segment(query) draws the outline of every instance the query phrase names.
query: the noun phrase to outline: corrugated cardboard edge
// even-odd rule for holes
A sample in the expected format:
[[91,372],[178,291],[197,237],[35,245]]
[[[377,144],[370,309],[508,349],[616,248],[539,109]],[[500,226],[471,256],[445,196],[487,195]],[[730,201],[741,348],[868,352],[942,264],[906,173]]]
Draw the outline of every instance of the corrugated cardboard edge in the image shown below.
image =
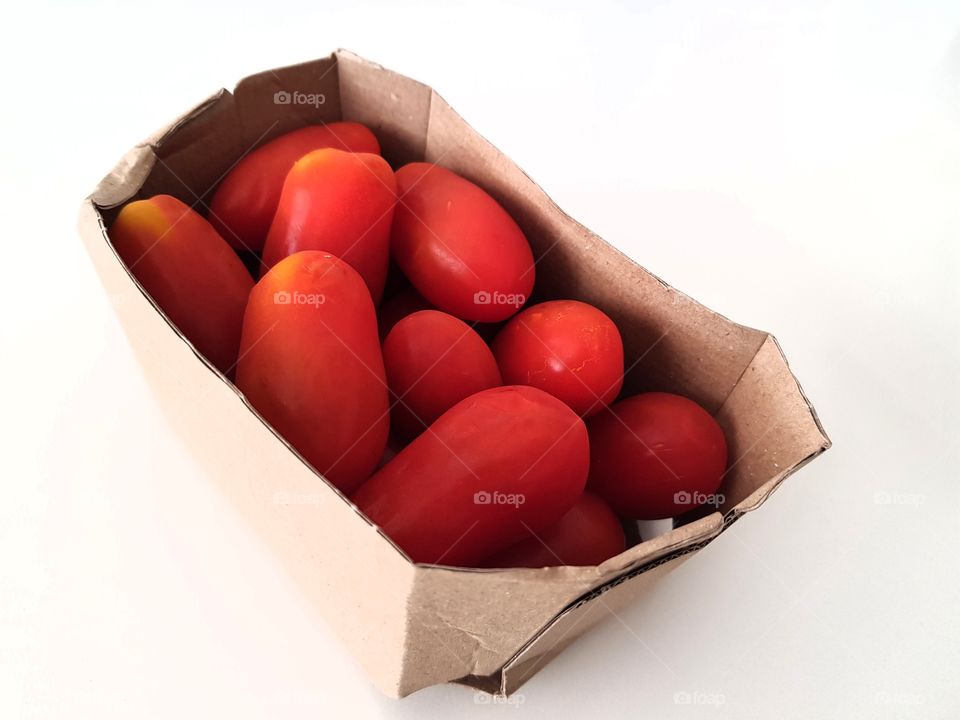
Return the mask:
[[[707,535],[689,533],[695,528],[686,525],[663,537],[662,548],[647,542],[597,568],[557,568],[551,577],[554,586],[558,576],[563,576],[570,587],[564,596],[572,598],[559,608],[555,617],[520,648],[503,657],[503,645],[486,653],[482,639],[471,633],[468,622],[447,623],[446,629],[455,633],[469,651],[465,660],[429,671],[424,662],[424,645],[417,636],[425,618],[430,616],[424,611],[437,596],[431,598],[429,590],[434,583],[449,583],[450,576],[467,579],[466,585],[483,574],[472,571],[417,566],[412,577],[409,593],[405,593],[408,615],[402,638],[403,651],[401,677],[378,671],[384,665],[376,659],[363,660],[364,648],[358,649],[356,636],[347,641],[380,688],[391,695],[403,695],[430,684],[459,678],[476,686],[489,687],[495,682],[504,691],[519,687],[520,678],[529,677],[531,667],[539,667],[552,653],[553,639],[562,634],[564,645],[592,623],[583,621],[569,628],[570,618],[582,612],[605,593],[617,587],[616,597],[637,594],[651,582],[642,578],[651,570],[665,572],[676,565],[673,561],[686,557],[718,535],[724,527],[741,515],[758,506],[791,473],[830,446],[812,407],[793,376],[787,370],[822,439],[819,448],[768,480],[727,512],[722,524],[719,513],[706,518]],[[406,98],[390,89],[389,83],[377,87],[384,92],[381,102],[400,104],[414,122],[386,126],[375,117],[360,117],[350,95],[357,87],[351,82],[339,83],[337,112],[348,118],[371,124],[387,149],[392,142],[400,152],[405,147],[412,161],[420,153],[428,159],[438,152],[435,135],[432,148],[430,132],[425,132],[422,151],[410,148],[409,128],[423,121],[428,126],[438,117],[456,132],[466,128],[515,171],[520,173],[534,192],[531,202],[545,207],[535,208],[566,224],[565,230],[580,232],[584,244],[612,262],[626,261],[671,293],[672,302],[683,302],[723,320],[746,334],[759,345],[743,374],[725,397],[714,400],[715,404],[726,405],[765,347],[775,340],[765,333],[738,325],[705,308],[648,272],[568,216],[525,174],[471,128],[430,88],[341,50],[326,59],[298,66],[306,69],[320,63],[325,76],[333,62],[336,66],[337,83],[342,75],[360,83],[369,69],[389,74],[402,89],[416,88],[420,94],[418,102],[404,104]],[[156,150],[181,129],[214,108],[232,102],[231,93],[221,90],[129,153],[98,187],[93,196],[100,207],[109,208],[123,203],[140,190],[156,164]],[[539,571],[509,571],[495,574],[505,583],[536,583],[528,575]],[[92,201],[84,205],[84,214],[90,210],[97,225],[96,236],[112,251]],[[94,232],[88,218],[81,218],[81,233],[89,244]],[[495,183],[498,168],[491,167],[487,178],[472,178],[484,184]],[[238,82],[236,93],[258,76]],[[277,77],[291,68],[261,73]],[[381,546],[399,556],[391,544],[380,542]],[[160,309],[153,306],[155,316],[166,320]],[[530,208],[510,208],[512,212],[527,213]],[[502,671],[490,668],[498,662],[503,664]],[[785,359],[777,346],[777,354],[786,368]],[[282,439],[277,438],[284,447],[289,448]],[[290,128],[277,128],[278,133]],[[120,262],[114,258],[105,262]],[[458,595],[447,592],[446,597]]]

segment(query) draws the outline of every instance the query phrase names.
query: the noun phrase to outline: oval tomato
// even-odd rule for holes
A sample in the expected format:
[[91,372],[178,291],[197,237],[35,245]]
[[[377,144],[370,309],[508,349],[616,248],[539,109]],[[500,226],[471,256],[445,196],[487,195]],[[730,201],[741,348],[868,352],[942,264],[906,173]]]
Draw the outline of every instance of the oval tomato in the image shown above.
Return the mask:
[[566,405],[533,387],[511,386],[484,390],[456,404],[369,480],[352,497],[358,508],[416,562],[470,567],[533,532],[541,532],[561,518],[574,505],[583,490],[589,463],[588,437],[582,421]]
[[396,198],[394,174],[386,161],[378,155],[366,153],[351,153],[333,149],[322,149],[311,152],[296,162],[288,174],[264,248],[263,266],[268,269],[290,254],[305,250],[326,251],[345,261],[360,273],[367,285],[375,304],[379,304],[385,283],[389,260],[390,231]]
[[614,400],[622,388],[624,365],[622,339],[616,326],[608,316],[594,306],[574,300],[558,300],[541,303],[526,309],[511,319],[495,338],[493,348],[505,383],[533,385],[566,402],[574,411],[583,416],[590,416]]
[[515,313],[526,301],[534,285],[535,273],[532,251],[521,229],[503,208],[481,188],[441,166],[428,163],[410,163],[396,172],[398,200],[394,221],[391,251],[397,263],[419,292],[435,307],[463,319],[486,322],[500,321]]
[[556,523],[535,536],[531,536],[490,557],[483,563],[483,567],[498,568],[536,568],[554,566],[595,566],[625,550],[625,535],[620,522],[607,503],[589,492],[584,492],[575,505]]
[[448,314],[435,310],[424,310],[408,315],[397,322],[384,341],[383,354],[387,380],[393,399],[391,427],[402,437],[412,437],[418,434],[458,402],[477,392],[501,385],[500,373],[492,353],[480,336],[464,322]]
[[240,259],[207,221],[184,203],[169,195],[159,195],[146,200],[131,202],[122,208],[109,232],[112,243],[130,271],[187,339],[224,374],[230,375],[237,360],[244,309],[254,281]]
[[328,124],[308,126],[282,135],[247,154],[228,172],[214,194],[210,204],[209,220],[225,239],[239,251],[261,252],[279,202],[285,178],[296,161],[313,150],[329,147],[350,151],[379,154],[380,148],[377,139],[367,127],[355,122],[336,122]]
[[291,255],[276,265],[254,286],[244,319],[236,384],[261,415],[332,483],[345,492],[351,492],[374,470],[385,448],[389,427],[388,394],[378,339],[374,307],[361,276],[345,262],[327,253],[309,250]]
[[652,392],[634,396],[616,403],[589,420],[591,463],[589,489],[608,501],[619,515],[641,519],[656,519],[674,517],[715,498],[727,464],[727,447],[723,430],[707,411],[691,400],[675,394]]

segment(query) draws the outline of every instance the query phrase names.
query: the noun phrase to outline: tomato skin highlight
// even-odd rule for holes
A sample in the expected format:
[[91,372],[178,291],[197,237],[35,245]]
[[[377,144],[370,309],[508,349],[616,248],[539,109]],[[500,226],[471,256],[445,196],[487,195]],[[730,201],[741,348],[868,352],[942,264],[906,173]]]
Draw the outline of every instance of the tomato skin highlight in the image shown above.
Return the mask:
[[392,169],[381,156],[368,153],[351,153],[328,148],[311,152],[297,161],[286,177],[276,212],[264,246],[263,267],[269,268],[290,254],[306,250],[326,251],[349,263],[365,280],[375,305],[379,304],[385,284],[389,260],[390,231],[396,199],[396,186]]
[[388,394],[379,344],[374,307],[361,276],[345,262],[325,252],[305,251],[287,257],[271,269],[253,288],[245,315],[236,384],[259,413],[334,485],[348,494],[370,475],[384,452],[389,429]]
[[409,438],[417,435],[458,402],[479,391],[502,385],[501,376],[494,356],[482,338],[467,324],[451,315],[435,310],[422,310],[408,315],[397,322],[383,343],[383,354],[388,384],[392,394],[391,428],[402,437]]
[[595,566],[625,550],[625,535],[619,520],[607,503],[592,493],[584,492],[575,505],[556,523],[535,536],[531,536],[486,559],[482,566],[490,568],[535,568],[557,566]]
[[297,160],[313,150],[330,147],[352,152],[380,154],[379,143],[371,131],[362,124],[354,122],[335,122],[323,125],[312,125],[281,135],[245,155],[228,173],[218,187],[210,203],[209,221],[237,251],[261,252],[279,202],[285,178]]
[[649,520],[675,517],[704,503],[707,497],[717,493],[726,468],[728,450],[723,430],[708,412],[689,398],[669,393],[649,392],[621,400],[590,419],[591,468],[588,489],[606,500],[620,516]]
[[520,227],[493,198],[478,186],[438,165],[416,162],[401,167],[396,174],[398,198],[390,249],[397,263],[423,297],[435,307],[465,320],[496,322],[513,315],[526,301],[534,286],[535,272],[532,250]]
[[614,322],[604,313],[594,306],[575,300],[554,300],[531,306],[510,319],[494,340],[493,349],[505,383],[533,385],[566,402],[578,414],[587,417],[598,412],[616,398],[623,384],[624,360],[622,339]]
[[178,199],[167,195],[158,195],[149,199],[128,203],[119,213],[109,232],[114,247],[134,276],[191,343],[220,371],[230,376],[237,359],[244,309],[254,281],[240,259],[204,218]]
[[416,562],[474,567],[486,557],[526,537],[528,532],[542,532],[570,510],[582,493],[589,465],[588,439],[583,421],[564,404],[534,387],[508,386],[481,391],[458,403],[359,488],[352,499],[360,510]]

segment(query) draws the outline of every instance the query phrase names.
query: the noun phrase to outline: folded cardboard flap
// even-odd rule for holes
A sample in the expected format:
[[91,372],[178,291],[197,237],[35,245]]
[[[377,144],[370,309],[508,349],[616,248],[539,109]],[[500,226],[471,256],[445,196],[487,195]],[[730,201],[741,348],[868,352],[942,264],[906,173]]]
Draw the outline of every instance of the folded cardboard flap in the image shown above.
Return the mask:
[[417,568],[423,574],[414,585],[407,628],[409,657],[405,666],[411,671],[401,682],[401,689],[415,690],[423,673],[436,674],[444,671],[450,678],[481,689],[501,683],[501,672],[516,662],[524,664],[552,648],[550,640],[565,628],[562,618],[583,605],[605,603],[595,599],[617,585],[628,583],[633,589],[644,586],[647,571],[704,544],[720,532],[724,521],[718,512],[634,548],[594,568],[561,567],[491,572],[468,572],[430,568]]
[[786,476],[831,445],[774,337],[767,335],[762,345],[726,399],[716,416],[726,434],[732,463],[723,481],[722,490],[725,497],[720,509],[726,513],[740,514],[758,506]]
[[605,585],[563,611],[550,625],[537,635],[498,672],[486,678],[464,679],[464,683],[479,689],[506,695],[512,694],[556,656],[590,628],[602,621],[617,618],[620,611],[637,602],[651,591],[662,577],[678,567],[706,544],[705,542],[689,546],[618,580]]
[[[327,58],[244,78],[232,93],[222,89],[133,151],[103,180],[82,210],[81,234],[109,292],[132,298],[116,308],[162,406],[224,493],[266,541],[291,575],[384,692],[399,697],[431,684],[458,679],[478,687],[512,690],[613,605],[640,596],[659,577],[722,532],[725,518],[717,511],[635,547],[595,568],[491,571],[414,566],[263,422],[233,386],[196,353],[127,271],[110,245],[106,230],[120,205],[131,199],[167,192],[202,211],[218,183],[246,152],[282,133],[310,123],[352,119],[372,127],[393,167],[418,159],[439,162],[484,187],[506,207],[526,233],[537,257],[537,299],[564,297],[590,301],[612,316],[623,334],[628,371],[626,393],[657,389],[687,394],[715,413],[730,438],[732,466],[722,488],[727,521],[757,505],[792,471],[830,445],[772,336],[728,321],[665,284],[563,213],[527,175],[470,127],[432,89],[341,50]],[[312,104],[295,101],[295,92],[311,97]]]

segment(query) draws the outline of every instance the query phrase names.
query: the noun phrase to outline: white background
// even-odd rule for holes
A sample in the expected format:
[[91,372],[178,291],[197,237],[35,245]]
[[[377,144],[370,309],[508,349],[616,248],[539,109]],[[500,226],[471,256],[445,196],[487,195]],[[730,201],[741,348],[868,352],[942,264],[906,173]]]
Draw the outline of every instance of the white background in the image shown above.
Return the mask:
[[[0,556],[0,717],[422,717],[527,717],[948,718],[960,713],[960,562],[958,558],[958,243],[960,239],[960,6],[955,2],[674,3],[422,4],[409,6],[235,1],[201,8],[192,3],[23,3],[5,10],[0,46],[3,71],[0,159],[3,223]],[[431,687],[399,703],[379,696],[321,619],[314,617],[257,539],[222,500],[160,415],[73,227],[79,202],[127,148],[215,89],[255,71],[322,56],[340,45],[434,86],[472,124],[530,173],[564,209],[671,283],[738,322],[775,331],[836,446],[790,480],[766,504],[660,584],[650,599],[589,632],[523,687],[513,706],[481,707],[471,690],[456,686]]]

